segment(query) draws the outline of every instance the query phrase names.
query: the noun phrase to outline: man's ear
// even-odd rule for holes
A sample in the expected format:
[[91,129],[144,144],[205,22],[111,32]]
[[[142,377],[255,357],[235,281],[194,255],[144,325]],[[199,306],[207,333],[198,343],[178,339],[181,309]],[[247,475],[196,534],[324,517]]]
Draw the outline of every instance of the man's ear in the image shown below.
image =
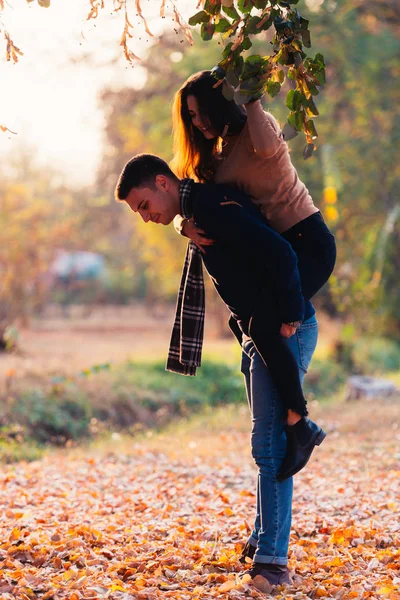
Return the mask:
[[169,178],[162,174],[158,174],[155,179],[155,181],[158,187],[159,187],[166,191],[169,189],[169,182],[170,184]]

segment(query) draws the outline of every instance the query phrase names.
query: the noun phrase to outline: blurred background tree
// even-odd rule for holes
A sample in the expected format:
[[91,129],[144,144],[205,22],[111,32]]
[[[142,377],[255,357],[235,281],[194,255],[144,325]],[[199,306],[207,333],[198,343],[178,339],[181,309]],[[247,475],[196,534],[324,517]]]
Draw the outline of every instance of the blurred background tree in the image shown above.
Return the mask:
[[[399,93],[400,9],[396,0],[372,0],[367,3],[361,1],[307,0],[301,8],[301,13],[312,21],[313,51],[323,53],[327,64],[327,85],[319,96],[318,149],[310,162],[302,159],[303,140],[300,136],[290,142],[293,162],[337,238],[338,260],[334,275],[318,296],[316,303],[330,314],[351,324],[349,335],[376,334],[400,340],[400,310],[398,276],[400,266],[399,165],[398,156],[400,125],[398,118]],[[51,262],[57,249],[87,250],[101,254],[107,263],[108,278],[104,291],[104,302],[124,303],[137,299],[174,301],[186,244],[172,229],[149,225],[144,227],[125,206],[115,202],[113,195],[117,178],[125,162],[137,152],[153,152],[168,160],[172,159],[171,108],[174,93],[192,72],[211,68],[219,62],[222,46],[215,40],[204,43],[196,33],[193,47],[181,44],[181,35],[170,32],[162,35],[158,43],[151,46],[143,63],[147,78],[142,88],[104,89],[99,100],[105,116],[104,150],[94,189],[72,190],[58,184],[55,174],[39,172],[29,174],[21,158],[19,172],[14,165],[0,184],[0,222],[4,241],[0,249],[1,286],[0,290],[1,310],[12,300],[13,308],[2,321],[11,322],[26,311],[27,301],[32,311],[37,304],[32,291]],[[279,97],[263,99],[266,110],[271,110],[283,126],[288,114],[283,101],[290,84],[286,81]],[[271,31],[255,37],[251,53],[270,54]]]

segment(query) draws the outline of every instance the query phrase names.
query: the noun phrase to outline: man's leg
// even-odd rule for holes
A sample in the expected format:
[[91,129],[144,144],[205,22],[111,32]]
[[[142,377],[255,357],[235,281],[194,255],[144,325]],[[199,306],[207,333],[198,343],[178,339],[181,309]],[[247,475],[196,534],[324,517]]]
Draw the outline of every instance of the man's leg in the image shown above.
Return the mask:
[[252,340],[245,340],[243,346],[244,352],[250,360],[250,364],[246,384],[252,416],[252,435],[251,439],[252,453],[259,470],[257,486],[257,513],[254,530],[250,536],[249,543],[253,546],[258,534],[258,543],[254,559],[258,562],[286,566],[290,532],[292,495],[293,486],[292,479],[287,479],[281,483],[277,481],[276,475],[285,454],[286,446],[286,437],[284,427],[284,409],[278,397],[267,368],[257,351]]
[[[244,547],[240,559],[241,562],[245,562],[246,557],[253,559],[255,551],[256,551],[258,542],[258,534],[260,527],[260,508],[259,485],[259,477],[257,477],[256,494],[256,516],[253,530]],[[242,354],[241,371],[244,376],[246,393],[248,401],[250,412],[252,415],[252,400],[251,377],[250,373],[251,367],[251,359],[243,349]],[[250,338],[246,337],[247,341],[250,342]]]
[[[285,482],[278,483],[275,475],[285,453],[286,442],[283,424],[283,413],[282,404],[277,397],[276,391],[267,368],[249,338],[245,338],[243,348],[242,371],[244,375],[248,400],[253,419],[252,443],[253,455],[260,469],[257,481],[257,509],[254,529],[247,542],[248,547],[246,555],[252,557],[254,547],[258,546],[255,556],[255,562],[265,563],[269,561],[276,564],[287,564],[282,560],[283,554],[287,555],[287,549],[289,541],[291,516],[292,479],[286,479],[286,487],[281,487]],[[315,315],[298,329],[295,335],[285,341],[297,362],[301,383],[303,380],[316,346],[318,331],[318,325]],[[280,510],[278,518],[273,510],[274,506],[284,510]],[[276,471],[271,479],[271,469]],[[274,547],[273,539],[277,540]],[[274,530],[274,523],[278,524]]]

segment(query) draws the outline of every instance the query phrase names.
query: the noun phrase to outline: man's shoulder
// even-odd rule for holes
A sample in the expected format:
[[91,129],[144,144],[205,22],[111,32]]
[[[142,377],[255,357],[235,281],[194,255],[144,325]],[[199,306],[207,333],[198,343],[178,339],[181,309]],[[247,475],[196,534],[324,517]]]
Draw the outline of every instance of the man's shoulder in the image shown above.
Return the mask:
[[251,199],[247,194],[236,188],[225,184],[195,184],[193,197],[194,203],[193,205],[194,213],[199,212],[208,211],[222,207],[231,204],[235,204],[240,206],[245,209],[251,209],[253,205]]

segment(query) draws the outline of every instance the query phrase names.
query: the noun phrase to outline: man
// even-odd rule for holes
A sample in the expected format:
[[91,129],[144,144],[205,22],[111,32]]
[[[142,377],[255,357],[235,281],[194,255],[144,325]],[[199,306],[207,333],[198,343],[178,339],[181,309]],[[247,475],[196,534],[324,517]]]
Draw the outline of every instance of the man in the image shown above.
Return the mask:
[[[291,581],[286,565],[290,530],[293,481],[291,476],[305,466],[316,444],[320,444],[326,435],[321,428],[306,417],[308,413],[301,387],[301,380],[311,359],[317,341],[317,326],[314,310],[310,301],[305,305],[301,290],[296,256],[288,242],[270,228],[249,197],[238,190],[224,185],[198,184],[189,179],[179,180],[163,160],[153,155],[143,154],[135,157],[126,164],[120,176],[115,193],[117,201],[124,201],[147,222],[169,225],[177,214],[193,219],[215,243],[204,248],[201,256],[190,242],[178,304],[178,319],[174,331],[179,334],[190,324],[195,342],[183,334],[179,351],[171,350],[167,369],[193,375],[199,362],[198,353],[204,317],[202,277],[198,267],[200,256],[219,294],[232,313],[237,337],[242,338],[243,356],[242,364],[253,422],[252,435],[252,453],[259,470],[257,497],[257,515],[254,529],[241,555],[255,559],[250,574],[256,586],[269,593],[273,585]],[[285,426],[285,418],[293,414],[299,415],[294,422]],[[286,399],[285,406],[277,396],[275,386]]]

